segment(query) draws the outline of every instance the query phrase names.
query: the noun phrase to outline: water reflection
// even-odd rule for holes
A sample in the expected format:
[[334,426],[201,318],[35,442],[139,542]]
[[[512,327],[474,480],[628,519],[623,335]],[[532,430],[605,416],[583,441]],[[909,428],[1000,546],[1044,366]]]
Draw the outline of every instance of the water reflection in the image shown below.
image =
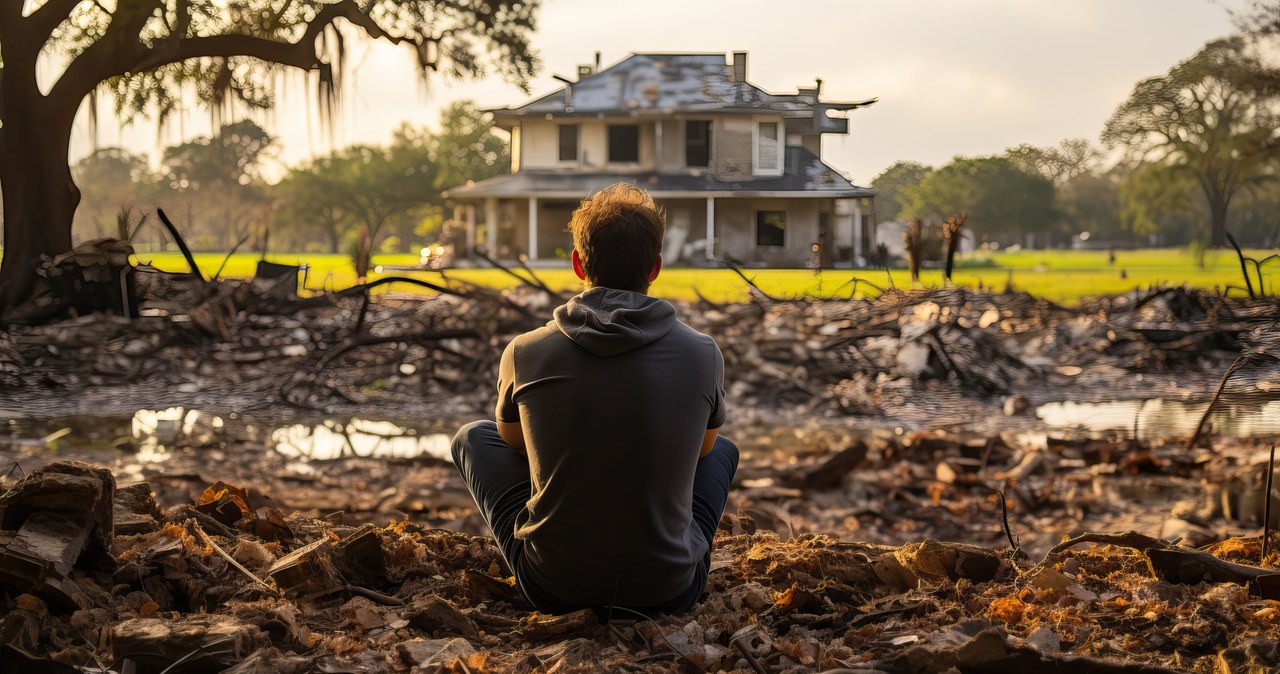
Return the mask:
[[[1160,399],[1150,399],[1097,403],[1079,403],[1071,401],[1048,403],[1037,408],[1036,415],[1049,426],[1081,428],[1092,431],[1136,430],[1138,438],[1153,438],[1192,435],[1209,403],[1179,401]],[[1280,434],[1280,400],[1261,400],[1253,399],[1232,401],[1224,399],[1218,403],[1209,419],[1210,430],[1216,435],[1234,437],[1270,436]]]
[[320,461],[351,457],[391,459],[410,459],[422,457],[450,460],[450,436],[390,421],[358,418],[292,422],[250,419],[236,413],[214,414],[191,408],[174,407],[160,410],[140,410],[131,417],[80,417],[45,420],[10,420],[6,441],[10,446],[27,448],[31,451],[59,451],[63,449],[96,452],[129,451],[140,464],[164,462],[176,451],[216,452],[224,448],[237,448],[249,451],[271,450],[287,458],[302,461]]
[[417,430],[405,428],[390,422],[353,419],[344,423],[328,421],[318,425],[308,424],[297,424],[276,429],[271,433],[271,441],[276,451],[290,458],[300,458],[312,460],[330,460],[350,456],[405,459],[426,456],[442,459],[450,459],[450,437],[441,433],[418,434]]

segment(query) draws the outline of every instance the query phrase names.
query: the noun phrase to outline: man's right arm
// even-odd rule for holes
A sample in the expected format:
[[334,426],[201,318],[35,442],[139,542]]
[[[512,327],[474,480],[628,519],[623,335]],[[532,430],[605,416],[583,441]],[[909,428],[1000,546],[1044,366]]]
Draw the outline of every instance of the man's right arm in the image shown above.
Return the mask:
[[700,450],[699,458],[707,456],[714,446],[720,429],[727,420],[727,412],[725,407],[724,374],[723,356],[713,341],[713,374],[714,382],[711,400],[711,412]]

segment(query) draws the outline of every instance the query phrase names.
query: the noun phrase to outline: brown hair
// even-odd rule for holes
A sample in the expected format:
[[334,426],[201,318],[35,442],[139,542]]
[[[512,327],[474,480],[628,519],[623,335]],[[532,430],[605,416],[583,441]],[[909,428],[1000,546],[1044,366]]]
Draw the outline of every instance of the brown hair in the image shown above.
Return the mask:
[[581,202],[572,215],[569,228],[588,282],[593,286],[643,292],[648,288],[650,272],[660,253],[665,227],[665,216],[646,191],[632,184],[619,182],[602,189]]

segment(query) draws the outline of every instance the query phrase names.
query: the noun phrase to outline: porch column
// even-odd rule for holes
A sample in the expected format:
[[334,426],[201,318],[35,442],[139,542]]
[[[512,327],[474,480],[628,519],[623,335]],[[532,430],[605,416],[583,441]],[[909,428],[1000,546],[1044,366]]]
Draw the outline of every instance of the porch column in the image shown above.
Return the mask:
[[655,123],[655,159],[656,169],[658,173],[664,172],[663,158],[663,121],[660,117]]
[[465,212],[466,231],[465,234],[465,247],[464,256],[469,259],[474,255],[473,249],[476,244],[476,232],[475,209],[474,204],[469,203],[464,206]]
[[861,208],[862,199],[858,198],[852,200],[853,204],[853,221],[854,229],[853,252],[855,260],[863,256],[864,236],[864,227],[862,207]]
[[529,197],[529,206],[528,225],[529,229],[528,238],[528,259],[533,260],[538,259],[538,201],[537,197]]
[[715,197],[708,197],[706,203],[706,235],[707,239],[706,252],[706,256],[708,260],[715,260]]
[[498,215],[497,200],[493,197],[485,198],[485,211],[487,240],[486,244],[488,255],[496,259],[498,256]]

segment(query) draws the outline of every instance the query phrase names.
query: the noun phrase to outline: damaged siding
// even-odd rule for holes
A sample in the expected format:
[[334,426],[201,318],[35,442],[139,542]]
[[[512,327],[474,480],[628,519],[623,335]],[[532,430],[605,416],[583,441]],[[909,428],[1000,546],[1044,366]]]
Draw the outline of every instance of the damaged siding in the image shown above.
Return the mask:
[[728,182],[750,180],[753,176],[752,136],[754,127],[750,118],[722,117],[714,121],[712,130],[713,146],[713,175],[715,179]]
[[[719,199],[716,203],[716,229],[719,249],[724,256],[750,263],[784,267],[805,267],[812,256],[810,246],[819,240],[819,212],[824,209],[830,212],[832,200],[820,199],[778,199]],[[786,213],[785,243],[782,247],[756,246],[756,215],[757,211],[782,211]]]

